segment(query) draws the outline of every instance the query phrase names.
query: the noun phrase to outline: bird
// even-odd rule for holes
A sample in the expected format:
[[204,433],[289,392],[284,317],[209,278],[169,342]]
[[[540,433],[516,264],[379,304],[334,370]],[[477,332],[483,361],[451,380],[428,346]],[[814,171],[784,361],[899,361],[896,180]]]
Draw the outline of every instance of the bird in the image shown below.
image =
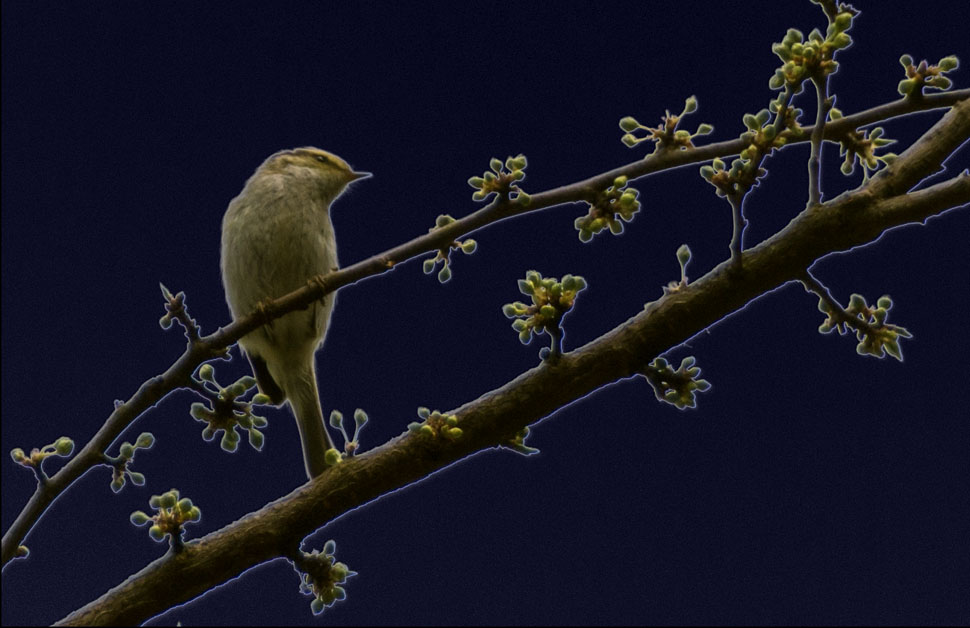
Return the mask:
[[[282,296],[304,286],[314,276],[338,269],[337,247],[329,209],[351,183],[371,175],[353,170],[344,159],[313,146],[276,151],[259,166],[238,195],[230,201],[222,222],[220,265],[226,299],[234,321],[253,313],[261,303]],[[307,475],[311,480],[327,469],[326,452],[334,446],[324,423],[315,370],[315,354],[324,341],[337,295],[332,293],[303,310],[291,312],[243,336],[238,342],[249,362],[259,390],[277,407],[287,401],[297,421]]]

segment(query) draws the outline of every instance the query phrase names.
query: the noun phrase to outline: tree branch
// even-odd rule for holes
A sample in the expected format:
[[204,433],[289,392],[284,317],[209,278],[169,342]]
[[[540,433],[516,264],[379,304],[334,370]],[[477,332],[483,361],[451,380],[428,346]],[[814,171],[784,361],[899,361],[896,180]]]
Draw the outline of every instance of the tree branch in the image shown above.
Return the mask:
[[[267,303],[260,310],[201,339],[191,338],[186,351],[166,372],[145,382],[129,400],[115,408],[102,427],[83,449],[46,483],[41,484],[2,538],[2,565],[6,566],[33,526],[57,496],[86,472],[101,463],[102,455],[116,438],[139,416],[173,391],[189,384],[193,372],[202,362],[223,355],[229,346],[254,329],[289,312],[304,308],[329,293],[365,278],[385,272],[396,265],[419,255],[437,250],[459,238],[491,224],[518,215],[584,199],[590,191],[602,189],[621,174],[633,179],[669,169],[738,153],[743,147],[740,138],[684,151],[664,151],[576,183],[533,195],[528,208],[504,199],[498,199],[467,217],[399,246],[338,271],[313,278],[306,287]],[[970,88],[930,95],[918,100],[905,98],[830,122],[824,126],[824,138],[836,138],[850,130],[889,118],[914,112],[968,103]],[[911,184],[895,183],[884,193],[910,187],[930,173],[926,171]],[[920,168],[908,168],[901,181],[911,181]],[[902,172],[901,166],[894,164],[895,171]],[[813,133],[815,126],[805,130]]]
[[946,181],[913,193],[890,195],[891,190],[905,190],[940,167],[944,159],[970,136],[970,102],[961,102],[893,163],[894,171],[825,204],[806,208],[780,232],[744,253],[745,273],[734,273],[729,259],[681,290],[648,304],[645,310],[599,338],[551,363],[545,361],[504,386],[449,412],[458,416],[463,436],[456,441],[408,432],[365,454],[348,459],[297,490],[226,527],[187,544],[180,554],[169,552],[98,599],[61,620],[58,624],[132,624],[141,622],[177,604],[184,603],[253,566],[288,554],[301,539],[332,519],[387,492],[408,485],[463,457],[508,441],[517,431],[596,389],[639,372],[655,356],[679,344],[768,291],[798,278],[820,257],[874,241],[888,229],[926,219],[955,207],[970,205],[970,175],[965,171]]

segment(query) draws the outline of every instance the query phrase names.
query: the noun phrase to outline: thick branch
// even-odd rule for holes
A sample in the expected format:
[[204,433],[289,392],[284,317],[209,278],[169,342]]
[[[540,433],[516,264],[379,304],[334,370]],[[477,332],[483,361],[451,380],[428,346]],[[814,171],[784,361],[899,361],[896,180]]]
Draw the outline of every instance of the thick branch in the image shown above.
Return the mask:
[[[552,363],[544,362],[506,385],[456,409],[463,435],[457,442],[408,432],[375,449],[341,463],[288,495],[226,527],[187,544],[182,553],[165,555],[82,609],[61,620],[60,624],[132,624],[141,622],[177,604],[184,603],[253,566],[287,554],[301,539],[332,519],[383,494],[416,481],[460,458],[507,441],[520,429],[596,389],[636,373],[655,356],[679,344],[763,294],[798,277],[820,257],[873,241],[889,228],[923,220],[957,206],[970,205],[970,175],[964,172],[948,181],[905,195],[880,200],[868,186],[802,212],[783,230],[745,253],[745,273],[734,273],[728,260],[695,282],[648,305],[645,310],[608,333]],[[934,149],[919,143],[898,159],[905,169]]]

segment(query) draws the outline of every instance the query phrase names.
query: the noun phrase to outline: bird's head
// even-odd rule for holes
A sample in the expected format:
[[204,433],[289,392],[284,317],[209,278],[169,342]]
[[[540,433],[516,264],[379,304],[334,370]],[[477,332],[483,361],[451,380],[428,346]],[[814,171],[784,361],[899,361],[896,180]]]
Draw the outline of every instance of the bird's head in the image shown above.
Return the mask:
[[261,165],[260,170],[263,174],[280,174],[312,179],[320,185],[334,197],[340,193],[350,183],[359,179],[369,177],[371,173],[354,171],[343,159],[327,151],[313,147],[302,147],[278,152],[271,156]]

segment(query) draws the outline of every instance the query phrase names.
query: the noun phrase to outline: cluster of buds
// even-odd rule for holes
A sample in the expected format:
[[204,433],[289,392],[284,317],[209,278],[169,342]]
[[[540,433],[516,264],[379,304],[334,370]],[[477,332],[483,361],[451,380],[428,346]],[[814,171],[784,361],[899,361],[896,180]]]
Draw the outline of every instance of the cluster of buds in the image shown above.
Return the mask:
[[623,224],[619,221],[631,222],[635,213],[640,210],[640,203],[637,199],[639,194],[638,190],[626,187],[628,180],[626,176],[615,177],[613,184],[604,190],[597,193],[596,198],[589,203],[590,207],[587,215],[578,217],[573,224],[578,231],[580,241],[587,242],[591,240],[594,235],[599,233],[608,227],[613,234],[619,234],[623,232]]
[[151,516],[142,511],[134,511],[129,518],[134,525],[139,526],[152,522],[148,535],[157,542],[161,542],[167,536],[171,537],[170,544],[177,549],[181,548],[184,525],[190,522],[198,522],[201,518],[201,510],[188,498],[180,498],[179,491],[173,488],[169,491],[160,495],[154,495],[149,499],[149,504],[156,512]]
[[179,292],[173,295],[165,285],[160,283],[159,286],[165,300],[165,305],[166,313],[160,318],[159,322],[160,326],[163,330],[167,330],[172,327],[173,322],[178,321],[184,327],[189,338],[194,340],[198,339],[199,329],[196,321],[189,316],[185,304],[185,292]]
[[[697,100],[693,95],[686,99],[684,108],[679,115],[673,115],[667,109],[659,127],[651,127],[640,124],[635,118],[629,116],[622,118],[618,124],[625,134],[620,138],[623,144],[631,148],[642,142],[649,140],[655,143],[654,153],[669,149],[683,150],[694,147],[693,141],[695,137],[707,135],[713,132],[714,128],[711,124],[701,123],[693,134],[686,130],[678,129],[682,117],[697,110]],[[635,135],[640,130],[645,131],[645,136]]]
[[59,438],[53,443],[46,445],[41,448],[33,448],[28,455],[22,448],[15,448],[11,450],[10,454],[14,462],[27,468],[32,469],[39,478],[46,478],[42,470],[43,461],[50,456],[69,457],[73,451],[74,447],[74,441],[68,437],[64,436]]
[[342,585],[346,583],[346,579],[357,574],[350,570],[346,564],[336,561],[334,554],[336,548],[334,540],[329,540],[325,544],[322,552],[315,550],[311,553],[301,552],[294,559],[294,566],[301,576],[300,592],[306,595],[312,595],[311,610],[314,615],[320,614],[326,608],[346,598],[346,592]]
[[[884,131],[882,127],[876,127],[868,131],[864,129],[848,131],[840,140],[840,155],[845,157],[840,169],[843,174],[850,175],[853,171],[857,160],[863,168],[864,180],[868,180],[870,171],[875,171],[881,162],[887,165],[892,163],[896,156],[893,152],[880,155],[874,154],[877,149],[891,144],[896,141],[882,137]],[[833,108],[830,113],[831,119],[838,119],[842,117],[841,112],[837,109]]]
[[675,371],[664,358],[657,358],[645,368],[641,374],[647,379],[653,389],[658,400],[673,405],[682,410],[688,407],[692,408],[696,407],[695,393],[708,390],[711,386],[707,380],[697,378],[701,370],[694,365],[695,361],[694,357],[688,356],[683,359],[679,367]]
[[132,471],[128,467],[138,449],[150,449],[155,441],[154,436],[148,432],[144,432],[139,435],[134,444],[126,441],[121,444],[119,450],[119,455],[115,457],[104,456],[104,460],[113,470],[112,475],[111,490],[116,493],[121,491],[126,482],[126,476],[135,486],[141,486],[145,484],[145,475]]
[[[196,420],[207,424],[201,435],[207,442],[214,439],[217,432],[222,431],[221,448],[228,452],[236,452],[241,437],[235,427],[239,427],[248,432],[248,440],[254,449],[259,450],[263,447],[264,435],[258,428],[265,428],[268,423],[265,417],[252,415],[253,404],[268,404],[272,400],[266,395],[261,393],[254,396],[251,402],[238,400],[257,384],[252,376],[244,376],[228,387],[220,387],[215,380],[214,369],[210,364],[204,364],[199,371],[200,382],[210,396],[211,407],[197,401],[190,406],[190,414]],[[210,384],[215,388],[210,388],[205,384]]]
[[359,446],[359,432],[368,420],[368,416],[363,409],[357,408],[354,413],[353,417],[355,425],[353,437],[348,436],[347,432],[344,427],[342,413],[337,410],[333,410],[330,415],[329,422],[331,426],[339,430],[343,437],[345,443],[344,447],[346,455],[351,456],[355,453]]
[[551,338],[551,346],[542,350],[539,355],[544,359],[551,354],[557,355],[561,353],[562,321],[564,317],[572,308],[578,293],[587,287],[585,280],[581,276],[564,275],[561,282],[555,277],[544,278],[537,271],[528,271],[525,279],[517,282],[521,293],[532,298],[532,305],[517,301],[503,306],[502,310],[506,317],[514,319],[511,327],[519,334],[520,341],[524,344],[530,344],[533,335],[547,333]]
[[437,410],[432,411],[426,407],[418,407],[417,413],[422,422],[411,422],[408,426],[409,431],[414,433],[431,436],[439,435],[450,440],[456,440],[462,436],[463,430],[458,426],[459,420],[457,415],[451,415],[443,413]]
[[[462,242],[457,240],[452,242],[438,251],[435,257],[427,259],[423,263],[423,272],[430,275],[440,261],[443,265],[437,275],[439,282],[444,283],[451,279],[452,273],[450,269],[450,256],[451,250],[460,250],[464,253],[469,255],[475,252],[477,248],[477,242],[473,239],[468,239]],[[456,221],[457,220],[448,214],[438,215],[434,227],[428,230],[431,232],[440,229]]]
[[525,439],[529,436],[530,432],[529,427],[525,427],[520,430],[510,439],[504,443],[505,446],[521,454],[526,456],[539,453],[539,449],[525,445]]
[[887,323],[888,313],[894,303],[888,295],[884,295],[878,299],[875,307],[869,306],[861,294],[851,294],[849,305],[844,311],[832,307],[824,298],[820,298],[818,309],[828,316],[819,328],[819,332],[825,334],[837,329],[841,336],[846,334],[848,325],[855,328],[858,342],[857,353],[861,355],[870,355],[882,359],[887,353],[899,361],[903,361],[898,339],[913,337],[905,328]]
[[476,190],[471,197],[476,201],[482,201],[492,194],[496,194],[501,198],[509,199],[523,206],[527,206],[532,199],[516,184],[525,178],[525,169],[528,161],[524,155],[520,154],[514,157],[510,156],[503,162],[497,158],[491,158],[490,163],[490,170],[484,172],[483,176],[475,176],[468,179],[468,184]]
[[840,12],[829,23],[825,38],[818,29],[813,29],[806,40],[802,32],[793,28],[788,30],[782,42],[772,44],[772,51],[783,63],[769,81],[769,88],[774,89],[789,88],[794,95],[801,91],[804,80],[809,79],[820,81],[837,70],[839,64],[834,59],[836,52],[851,45],[852,39],[847,32],[851,28],[855,13],[843,5]]
[[760,160],[751,159],[746,161],[740,158],[732,160],[730,169],[726,168],[725,162],[719,158],[715,158],[710,165],[700,167],[700,173],[703,178],[715,187],[716,194],[721,197],[739,197],[744,195],[749,189],[757,184],[758,180],[766,175],[767,171],[758,165]]
[[926,60],[922,60],[918,66],[914,65],[912,56],[905,54],[900,57],[900,63],[904,68],[907,78],[899,82],[898,87],[899,93],[907,97],[914,98],[922,96],[924,86],[940,90],[947,90],[952,84],[950,79],[942,75],[957,69],[960,63],[956,56],[948,56],[941,59],[937,65],[929,65]]

